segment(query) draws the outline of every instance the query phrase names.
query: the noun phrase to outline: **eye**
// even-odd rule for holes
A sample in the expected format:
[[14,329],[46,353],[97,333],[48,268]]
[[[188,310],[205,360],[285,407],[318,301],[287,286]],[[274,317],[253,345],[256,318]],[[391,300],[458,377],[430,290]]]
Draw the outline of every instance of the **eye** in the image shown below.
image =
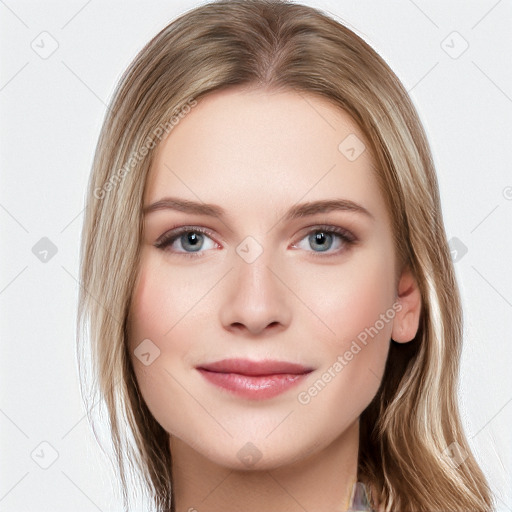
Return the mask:
[[[184,226],[179,228],[169,231],[160,236],[155,243],[155,247],[168,250],[192,257],[197,257],[201,254],[201,249],[209,249],[217,247],[217,244],[207,235],[208,231],[202,228],[191,226]],[[204,243],[209,240],[211,244]]]
[[[188,257],[200,257],[204,251],[200,249],[210,249],[218,247],[218,244],[212,240],[210,232],[206,229],[194,226],[183,226],[169,231],[160,236],[153,245],[159,249],[166,250]],[[292,247],[302,249],[320,256],[330,256],[338,254],[347,249],[356,242],[356,237],[351,233],[343,228],[335,226],[315,226],[314,229],[310,229],[306,237],[302,238],[299,242],[292,245]],[[302,244],[305,240],[307,245],[315,250],[311,251]]]
[[316,226],[314,229],[309,231],[306,237],[300,240],[300,242],[291,246],[294,248],[299,248],[310,252],[307,248],[300,244],[305,241],[306,245],[315,249],[311,252],[317,253],[314,255],[322,255],[322,253],[327,253],[326,255],[338,254],[347,249],[357,241],[354,235],[348,231],[340,227],[332,226]]

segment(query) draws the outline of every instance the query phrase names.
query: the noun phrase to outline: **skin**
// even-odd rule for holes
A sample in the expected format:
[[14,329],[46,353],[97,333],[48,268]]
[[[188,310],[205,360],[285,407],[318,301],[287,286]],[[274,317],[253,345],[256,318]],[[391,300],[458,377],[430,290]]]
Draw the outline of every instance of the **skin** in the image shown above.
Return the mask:
[[[155,210],[145,216],[140,268],[129,315],[129,343],[136,377],[147,405],[158,422],[170,433],[177,511],[186,511],[339,511],[346,510],[357,470],[359,416],[376,394],[383,374],[391,337],[398,342],[412,341],[418,328],[421,300],[416,282],[409,271],[397,268],[389,216],[372,170],[375,164],[364,136],[349,115],[319,97],[288,91],[237,88],[210,93],[176,126],[156,150],[143,198],[145,207],[168,196],[219,205],[227,212],[223,219],[168,209]],[[268,358],[299,363],[314,369],[299,386],[268,400],[255,401],[238,397],[207,382],[195,366],[231,357],[259,360]],[[325,386],[305,404],[298,400],[299,393],[307,391],[346,352],[359,334],[390,310],[395,314]],[[297,203],[343,198],[363,206],[371,215],[353,211],[332,211],[285,221],[285,212]],[[197,234],[203,244],[198,254],[180,237],[164,249],[155,247],[156,239],[176,226],[206,227],[210,234]],[[351,245],[335,234],[318,246],[313,236],[319,224],[344,228],[356,238]],[[352,133],[368,148],[352,162],[337,146]],[[249,235],[258,242],[263,252],[249,264],[235,249]],[[133,352],[147,338],[161,353],[146,367]],[[253,454],[252,466],[239,454]],[[401,305],[397,313],[391,305]]]

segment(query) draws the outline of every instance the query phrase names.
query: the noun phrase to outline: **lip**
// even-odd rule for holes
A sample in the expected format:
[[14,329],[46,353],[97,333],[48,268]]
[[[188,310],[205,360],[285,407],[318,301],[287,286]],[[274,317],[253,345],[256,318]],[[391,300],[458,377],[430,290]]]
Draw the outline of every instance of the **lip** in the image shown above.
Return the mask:
[[295,363],[271,360],[255,361],[244,359],[226,359],[195,367],[207,381],[236,395],[247,399],[258,400],[269,399],[283,393],[296,385],[306,377],[314,369]]

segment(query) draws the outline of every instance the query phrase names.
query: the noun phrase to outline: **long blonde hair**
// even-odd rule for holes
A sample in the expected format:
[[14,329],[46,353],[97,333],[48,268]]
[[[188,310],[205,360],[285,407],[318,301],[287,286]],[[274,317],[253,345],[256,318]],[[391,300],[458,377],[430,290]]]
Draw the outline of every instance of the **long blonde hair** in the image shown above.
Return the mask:
[[413,342],[402,344],[392,342],[381,388],[360,419],[360,452],[357,477],[371,486],[373,503],[386,511],[492,511],[491,492],[463,434],[457,403],[457,378],[462,336],[462,315],[460,299],[442,219],[437,180],[427,140],[417,114],[404,87],[381,57],[352,31],[315,8],[274,0],[226,0],[210,3],[189,11],[165,27],[141,50],[122,77],[113,96],[99,138],[88,190],[81,249],[81,284],[78,321],[78,357],[84,399],[88,402],[91,423],[97,399],[105,405],[125,506],[129,509],[128,472],[136,474],[157,510],[175,510],[168,433],[155,421],[140,394],[127,348],[126,323],[133,289],[138,270],[144,185],[163,126],[169,128],[186,107],[212,91],[242,85],[316,94],[349,113],[370,141],[376,164],[376,175],[392,220],[396,252],[401,263],[412,268],[420,289],[423,302],[419,330]]

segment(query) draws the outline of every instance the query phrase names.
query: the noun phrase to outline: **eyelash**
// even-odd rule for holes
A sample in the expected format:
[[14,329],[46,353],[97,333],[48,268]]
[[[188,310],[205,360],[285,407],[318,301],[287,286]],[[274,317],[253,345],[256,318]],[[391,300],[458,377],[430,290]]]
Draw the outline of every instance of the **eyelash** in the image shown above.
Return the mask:
[[[212,238],[212,233],[207,229],[194,226],[182,226],[184,227],[175,228],[165,233],[158,238],[154,244],[156,248],[164,250],[175,242],[182,234],[190,232],[195,233],[202,233]],[[345,229],[340,227],[327,225],[317,225],[307,232],[297,243],[312,234],[318,232],[337,235],[345,246],[349,247],[357,242],[356,237],[351,233]],[[307,251],[313,253],[317,257],[323,257],[336,256],[345,251],[348,247],[345,247],[333,253],[328,253],[324,255],[322,252],[314,251]],[[185,257],[196,258],[201,257],[205,251],[189,252],[183,252],[174,253]]]

